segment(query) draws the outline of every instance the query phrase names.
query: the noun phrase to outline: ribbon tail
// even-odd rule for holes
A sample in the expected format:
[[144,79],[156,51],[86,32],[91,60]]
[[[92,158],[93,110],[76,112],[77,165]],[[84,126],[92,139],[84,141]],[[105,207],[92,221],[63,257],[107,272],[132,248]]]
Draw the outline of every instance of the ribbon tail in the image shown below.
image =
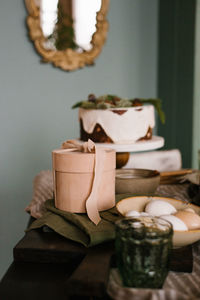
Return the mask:
[[90,194],[86,201],[86,208],[87,214],[90,220],[97,225],[100,221],[101,219],[98,211],[97,200],[97,194],[99,190],[99,187],[103,171],[105,155],[105,151],[102,149],[96,147],[94,142],[91,140],[89,138],[87,143],[86,141],[83,145],[78,142],[75,140],[69,140],[65,142],[62,145],[62,149],[59,151],[75,151],[88,152],[95,153],[95,159],[94,174],[93,178],[92,189]]
[[95,159],[94,176],[93,181],[92,190],[87,200],[86,201],[86,208],[88,216],[91,221],[97,225],[100,221],[101,220],[98,209],[97,204],[97,194],[100,183],[101,178],[103,171],[105,155],[105,153],[103,149],[97,148],[95,145]]

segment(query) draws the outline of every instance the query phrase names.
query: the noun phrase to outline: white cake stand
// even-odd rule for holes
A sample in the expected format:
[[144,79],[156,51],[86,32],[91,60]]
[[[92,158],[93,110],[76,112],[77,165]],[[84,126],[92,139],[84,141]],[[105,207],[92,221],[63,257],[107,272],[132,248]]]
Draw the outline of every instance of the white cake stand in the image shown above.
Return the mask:
[[[137,152],[148,151],[158,149],[164,146],[164,138],[159,136],[152,136],[152,139],[148,140],[136,141],[138,142],[127,144],[123,144],[103,143],[94,143],[99,147],[110,148],[115,150],[116,152],[116,167],[118,168],[122,168],[128,161],[130,154],[130,152]],[[83,141],[78,140],[82,143]]]
[[153,136],[152,139],[148,140],[137,141],[137,142],[130,144],[121,144],[103,143],[95,143],[96,145],[101,147],[114,149],[117,152],[137,152],[153,150],[160,148],[164,146],[164,138],[159,136]]
[[138,152],[154,150],[160,148],[164,146],[164,138],[159,136],[153,136],[152,139],[148,140],[137,141],[137,142],[130,144],[118,144],[100,143],[96,143],[97,146],[101,147],[114,149],[116,152],[116,168],[121,168],[126,165],[128,161],[130,156],[130,152]]

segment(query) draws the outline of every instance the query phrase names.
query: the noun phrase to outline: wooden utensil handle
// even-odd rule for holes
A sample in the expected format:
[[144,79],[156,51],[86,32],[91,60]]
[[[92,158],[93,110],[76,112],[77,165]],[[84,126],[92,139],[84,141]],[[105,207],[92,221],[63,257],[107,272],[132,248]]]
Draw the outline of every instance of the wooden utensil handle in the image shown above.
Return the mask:
[[162,177],[167,176],[171,176],[184,175],[192,173],[194,171],[191,169],[183,169],[179,170],[165,172],[161,172],[160,175]]

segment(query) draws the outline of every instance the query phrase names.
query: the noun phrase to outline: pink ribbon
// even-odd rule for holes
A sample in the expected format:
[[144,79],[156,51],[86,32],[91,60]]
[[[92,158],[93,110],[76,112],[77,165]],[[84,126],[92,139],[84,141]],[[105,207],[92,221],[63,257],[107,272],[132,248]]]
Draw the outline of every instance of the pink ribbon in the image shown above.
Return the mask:
[[105,150],[101,148],[96,147],[95,143],[88,139],[88,141],[82,144],[79,142],[75,140],[69,140],[63,143],[62,146],[63,149],[68,149],[71,151],[77,151],[89,153],[94,153],[95,155],[94,173],[92,187],[91,192],[89,196],[86,201],[86,208],[87,214],[90,220],[97,225],[100,221],[101,220],[98,209],[97,200],[98,193],[101,179],[103,173],[105,154]]

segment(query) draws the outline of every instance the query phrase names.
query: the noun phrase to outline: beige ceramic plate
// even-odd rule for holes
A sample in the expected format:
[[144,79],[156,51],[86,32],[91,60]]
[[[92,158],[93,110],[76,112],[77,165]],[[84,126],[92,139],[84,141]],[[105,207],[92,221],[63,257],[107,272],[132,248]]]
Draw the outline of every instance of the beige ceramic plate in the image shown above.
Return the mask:
[[[181,209],[186,208],[186,204],[183,201],[170,198],[160,197],[159,197],[158,197],[136,196],[138,197],[131,197],[123,199],[122,200],[118,202],[116,206],[119,213],[124,216],[128,211],[133,210],[140,212],[144,211],[144,209],[147,203],[152,199],[159,199],[168,202],[174,206],[177,210]],[[199,240],[200,240],[200,229],[196,230],[182,231],[175,231],[173,237],[173,247],[182,247],[193,243]],[[195,212],[200,215],[200,207],[197,206],[192,204],[188,204],[187,207],[193,208]]]

